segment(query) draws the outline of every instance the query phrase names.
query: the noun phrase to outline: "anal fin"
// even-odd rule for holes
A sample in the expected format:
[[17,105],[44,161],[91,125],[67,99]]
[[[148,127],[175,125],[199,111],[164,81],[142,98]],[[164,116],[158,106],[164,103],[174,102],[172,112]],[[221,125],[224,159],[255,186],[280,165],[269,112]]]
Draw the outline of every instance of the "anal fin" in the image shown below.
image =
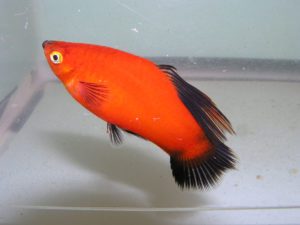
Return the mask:
[[134,132],[127,130],[123,130],[127,133],[133,135],[139,138],[141,138],[145,140],[147,140],[138,134]]

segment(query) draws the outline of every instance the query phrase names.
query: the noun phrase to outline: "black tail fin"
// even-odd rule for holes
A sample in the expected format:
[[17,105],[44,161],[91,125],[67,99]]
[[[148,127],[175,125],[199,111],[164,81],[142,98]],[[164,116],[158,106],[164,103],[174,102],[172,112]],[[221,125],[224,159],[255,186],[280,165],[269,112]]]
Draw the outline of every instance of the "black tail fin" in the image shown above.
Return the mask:
[[200,157],[195,159],[187,160],[183,160],[176,156],[171,156],[170,160],[172,172],[176,182],[181,188],[192,188],[207,189],[215,185],[220,178],[223,173],[228,169],[233,169],[235,162],[235,157],[232,152],[230,148],[223,144],[220,141],[213,151],[204,157]]

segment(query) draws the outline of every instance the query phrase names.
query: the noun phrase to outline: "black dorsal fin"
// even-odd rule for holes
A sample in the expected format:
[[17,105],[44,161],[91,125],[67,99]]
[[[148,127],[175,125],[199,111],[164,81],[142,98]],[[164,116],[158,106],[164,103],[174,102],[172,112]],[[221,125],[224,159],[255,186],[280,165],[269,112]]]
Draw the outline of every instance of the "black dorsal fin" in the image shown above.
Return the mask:
[[234,131],[228,119],[223,114],[216,106],[210,98],[202,92],[182,79],[176,71],[175,67],[168,65],[158,65],[159,68],[164,72],[168,74],[176,87],[180,98],[184,104],[189,110],[199,125],[203,128],[206,133],[208,138],[214,143],[226,140],[225,131],[229,132],[230,134],[234,134]]

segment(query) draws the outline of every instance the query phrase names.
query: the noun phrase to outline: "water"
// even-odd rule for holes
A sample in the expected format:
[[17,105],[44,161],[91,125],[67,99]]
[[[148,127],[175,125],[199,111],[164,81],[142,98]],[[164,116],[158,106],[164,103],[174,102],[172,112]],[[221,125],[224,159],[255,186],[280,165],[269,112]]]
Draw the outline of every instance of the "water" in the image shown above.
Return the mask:
[[[259,38],[249,36],[250,40],[256,41],[255,49],[248,48],[242,52],[241,45],[247,43],[242,38],[217,44],[224,47],[217,50],[211,46],[221,37],[211,34],[211,42],[207,41],[205,47],[194,40],[196,36],[210,37],[207,33],[209,28],[198,23],[203,29],[199,31],[187,22],[196,21],[197,15],[193,10],[205,3],[187,3],[155,1],[150,8],[133,1],[112,1],[100,3],[89,1],[85,4],[75,1],[73,6],[67,7],[67,2],[63,0],[59,8],[55,2],[37,1],[25,1],[19,4],[13,1],[3,1],[1,6],[6,6],[6,15],[14,21],[10,26],[1,21],[5,43],[1,41],[1,74],[12,76],[1,76],[0,91],[0,202],[0,223],[57,224],[67,223],[82,224],[89,222],[109,224],[200,224],[247,224],[251,223],[280,224],[296,224],[300,219],[300,166],[299,138],[300,132],[300,63],[294,47],[288,47],[297,35],[295,24],[287,28],[290,40],[280,44],[281,52],[273,48],[281,36],[280,32],[269,40],[269,46],[259,45]],[[41,42],[46,39],[63,39],[104,44],[148,56],[157,63],[168,63],[176,66],[184,78],[211,97],[231,121],[237,136],[229,136],[228,145],[233,148],[239,159],[237,169],[227,172],[217,187],[209,191],[181,191],[174,182],[169,165],[169,157],[153,144],[129,135],[122,146],[116,148],[110,145],[105,123],[94,116],[73,100],[51,73],[42,55]],[[281,11],[277,4],[268,0],[269,6],[263,4],[262,8],[271,8],[281,15],[282,21],[292,21],[295,8],[288,4],[281,5]],[[201,21],[206,19],[213,24],[218,24],[209,13],[218,14],[214,9],[223,8],[224,15],[218,15],[223,19],[231,15],[229,7],[209,3]],[[170,27],[165,30],[159,21],[166,14],[175,19],[180,13],[179,3],[184,11],[190,13],[193,20],[189,18],[166,23]],[[119,22],[113,21],[109,27],[102,24],[104,19],[111,19],[115,16],[104,14],[105,10],[117,13],[128,20]],[[167,29],[171,29],[168,41],[159,42],[163,34],[167,34]],[[102,20],[98,20],[96,6],[102,5]],[[242,33],[243,29],[237,23],[234,29],[230,26],[229,30]],[[171,39],[182,24],[187,25],[181,29],[177,38]],[[85,37],[75,32],[81,29],[90,34]],[[29,44],[23,45],[20,33],[24,34]],[[253,9],[252,2],[241,8],[249,7],[247,16]],[[243,23],[256,24],[247,17]],[[97,40],[100,26],[104,34]],[[197,49],[193,53],[187,42]],[[234,21],[233,14],[225,24]],[[263,29],[263,24],[252,29]],[[187,31],[197,31],[194,36]],[[273,22],[268,21],[271,31]],[[235,35],[226,33],[225,38]],[[235,46],[231,50],[224,46]],[[159,7],[161,11],[154,13]]]
[[[139,212],[141,218],[154,216],[150,212],[160,212],[152,219],[148,218],[151,223],[162,218],[173,221],[175,212],[180,212],[183,216],[193,214],[193,220],[181,220],[185,221],[197,221],[199,216],[207,221],[211,218],[217,217],[221,222],[224,218],[228,223],[241,222],[237,217],[251,219],[255,215],[267,222],[273,220],[269,215],[283,215],[285,223],[287,214],[292,223],[299,213],[299,156],[297,141],[300,133],[299,114],[300,107],[299,82],[261,81],[231,81],[215,80],[191,81],[191,83],[212,97],[221,109],[231,120],[237,133],[235,137],[229,137],[228,145],[232,147],[240,159],[236,170],[228,172],[216,188],[208,192],[192,191],[181,191],[175,184],[171,174],[168,156],[152,144],[129,135],[124,145],[116,149],[110,145],[104,122],[99,120],[71,99],[61,84],[56,81],[37,82],[32,89],[25,85],[28,80],[19,86],[31,91],[26,94],[18,89],[8,98],[1,120],[1,127],[6,126],[6,130],[1,129],[1,136],[12,135],[13,139],[6,148],[0,159],[1,183],[0,188],[1,202],[4,206],[11,207],[11,212],[22,212],[26,215],[36,216],[45,213],[49,216],[59,212],[73,215],[90,212],[93,218],[99,216],[96,211],[106,215],[118,215],[130,210],[128,216],[135,212]],[[25,102],[13,100],[19,91],[21,99]],[[181,73],[188,75],[188,71],[181,71]],[[19,217],[18,214],[11,217]],[[228,215],[234,217],[228,219]]]

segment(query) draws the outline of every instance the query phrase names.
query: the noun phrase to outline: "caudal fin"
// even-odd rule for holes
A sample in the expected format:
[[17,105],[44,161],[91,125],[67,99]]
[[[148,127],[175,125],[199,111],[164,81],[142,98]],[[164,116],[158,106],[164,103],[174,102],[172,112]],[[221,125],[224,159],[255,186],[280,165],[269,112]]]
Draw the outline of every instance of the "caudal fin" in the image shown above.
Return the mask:
[[233,169],[236,160],[234,155],[230,148],[220,142],[215,146],[213,151],[205,156],[187,160],[183,160],[177,156],[171,156],[170,160],[172,172],[176,182],[181,188],[192,188],[207,189],[215,185],[220,178],[223,173],[228,169]]

